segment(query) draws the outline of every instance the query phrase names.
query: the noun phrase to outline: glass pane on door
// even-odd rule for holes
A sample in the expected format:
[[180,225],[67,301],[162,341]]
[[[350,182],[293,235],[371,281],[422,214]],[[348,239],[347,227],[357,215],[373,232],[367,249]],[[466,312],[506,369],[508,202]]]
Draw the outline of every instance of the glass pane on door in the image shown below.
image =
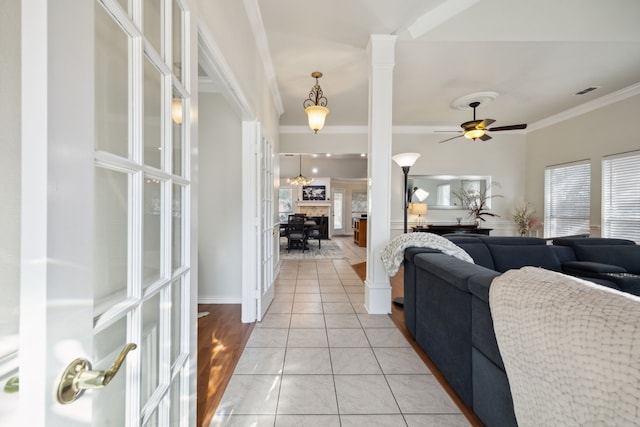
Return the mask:
[[162,135],[161,112],[162,111],[161,104],[162,99],[161,92],[162,87],[160,71],[150,62],[148,57],[145,56],[144,67],[144,127],[143,131],[144,145],[144,164],[160,169],[161,165]]
[[143,234],[143,281],[144,285],[148,285],[160,279],[161,269],[161,248],[162,214],[161,209],[163,200],[162,199],[161,182],[155,178],[146,177],[144,184],[144,211]]
[[129,196],[128,185],[128,174],[103,168],[97,166],[95,174],[95,235],[94,264],[94,305],[96,309],[96,315],[100,314],[110,305],[126,298],[128,258],[128,203]]
[[155,391],[159,384],[160,354],[160,293],[157,294],[143,304],[143,324],[141,342],[141,403],[143,407]]
[[170,402],[170,426],[176,426],[180,425],[180,421],[182,417],[180,393],[181,380],[182,372],[175,377],[171,385]]
[[172,69],[174,74],[179,81],[183,81],[183,68],[182,57],[183,33],[182,10],[176,0],[172,0],[172,55],[173,59],[172,64],[173,65]]
[[161,10],[162,4],[162,0],[143,0],[143,26],[145,39],[150,42],[154,49],[159,53],[161,53],[162,15]]
[[127,36],[119,25],[102,7],[98,6],[95,10],[95,84],[96,146],[97,150],[106,151],[124,157],[128,157],[129,129],[129,70],[128,66],[129,48],[129,42]]
[[171,141],[172,139],[172,173],[179,176],[183,174],[183,130],[184,108],[184,100],[177,91],[174,90],[172,98],[172,108],[171,112],[172,120],[171,122],[172,126]]
[[180,344],[181,346],[182,320],[182,287],[183,277],[172,283],[172,293],[171,326],[171,366],[173,366],[181,353]]
[[[92,426],[101,427],[122,426],[126,425],[125,420],[127,396],[129,390],[126,385],[127,367],[125,362],[117,374],[111,381],[109,386],[93,392],[100,396],[94,400]],[[122,318],[109,327],[95,335],[94,344],[93,369],[108,369],[127,342],[126,332],[127,328],[126,318]],[[107,401],[108,405],[100,404]]]
[[181,185],[173,184],[172,207],[172,271],[174,271],[183,264],[182,249],[183,220],[182,199],[183,190]]

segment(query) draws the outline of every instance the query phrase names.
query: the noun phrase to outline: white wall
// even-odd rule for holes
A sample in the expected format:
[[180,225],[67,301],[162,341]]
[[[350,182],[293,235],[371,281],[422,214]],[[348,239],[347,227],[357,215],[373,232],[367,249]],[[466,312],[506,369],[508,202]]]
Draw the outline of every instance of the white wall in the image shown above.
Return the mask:
[[640,135],[637,131],[637,124],[640,117],[640,94],[551,126],[527,134],[526,165],[526,193],[528,200],[533,203],[541,217],[544,210],[544,167],[580,160],[590,159],[591,163],[591,235],[600,236],[601,216],[601,166],[603,156],[636,150],[640,150]]
[[308,128],[302,128],[304,133],[282,133],[280,136],[280,153],[330,153],[339,154],[366,153],[368,149],[367,131],[366,127],[358,133],[338,133],[341,131],[326,127],[317,134],[315,134]]
[[246,101],[250,110],[250,119],[257,118],[265,130],[266,137],[270,139],[275,147],[279,150],[279,114],[275,106],[269,83],[269,78],[265,72],[249,21],[243,1],[233,0],[198,0],[198,17],[202,31],[214,41],[232,76],[225,76],[225,84],[236,84],[232,91]]
[[198,255],[199,269],[199,303],[240,303],[242,295],[242,247],[241,230],[243,226],[240,213],[242,208],[241,190],[242,168],[242,122],[232,111],[221,95],[200,92],[199,97],[199,219],[199,251]]
[[[422,154],[408,174],[425,175],[487,175],[492,177],[492,193],[504,196],[492,199],[492,212],[498,214],[498,218],[489,217],[483,227],[493,228],[492,235],[512,235],[516,232],[512,217],[512,212],[518,202],[525,197],[525,163],[526,139],[524,134],[493,134],[493,139],[487,141],[471,140],[460,138],[441,144],[438,142],[448,137],[444,134],[393,134],[393,154],[408,152],[417,152]],[[401,168],[394,163],[392,174],[392,192],[391,209],[392,235],[401,234],[403,227],[402,197],[404,178]],[[438,224],[454,224],[456,216],[470,222],[466,210],[442,210],[428,209],[425,223]],[[409,214],[408,223],[414,222],[416,217]],[[429,205],[429,197],[425,202]]]
[[[208,109],[221,104],[221,99],[201,101],[199,107],[200,139],[200,203],[206,205],[200,208],[200,247],[199,286],[201,302],[240,302],[242,294],[242,231],[248,227],[254,230],[254,225],[241,223],[241,188],[242,156],[242,133],[241,120],[260,122],[263,136],[269,139],[276,153],[280,153],[279,136],[279,104],[275,101],[270,84],[272,77],[264,67],[245,6],[246,2],[234,0],[222,0],[216,1],[198,0],[198,27],[208,51],[212,53],[226,96],[233,99],[233,110],[237,112],[237,118],[231,114],[230,109],[216,110],[216,115],[209,114]],[[280,173],[277,157],[274,167],[274,174]],[[278,221],[277,210],[273,218],[274,224]],[[277,201],[278,192],[277,187],[273,194]]]

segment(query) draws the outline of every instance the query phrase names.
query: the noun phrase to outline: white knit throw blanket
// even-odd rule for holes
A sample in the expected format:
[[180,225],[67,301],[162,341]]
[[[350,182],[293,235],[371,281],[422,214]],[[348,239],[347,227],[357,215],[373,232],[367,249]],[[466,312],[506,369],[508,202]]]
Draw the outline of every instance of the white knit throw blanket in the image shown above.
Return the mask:
[[381,257],[385,268],[389,276],[394,276],[398,271],[403,261],[404,251],[407,247],[423,247],[435,249],[447,254],[468,262],[474,263],[473,259],[461,248],[442,236],[431,233],[417,232],[419,233],[412,233],[402,234],[392,239],[382,250]]
[[506,370],[513,398],[516,417],[519,427],[536,426],[640,426],[640,298],[562,274],[533,267],[525,267],[519,270],[511,270],[494,279],[490,288],[490,306],[497,342]]

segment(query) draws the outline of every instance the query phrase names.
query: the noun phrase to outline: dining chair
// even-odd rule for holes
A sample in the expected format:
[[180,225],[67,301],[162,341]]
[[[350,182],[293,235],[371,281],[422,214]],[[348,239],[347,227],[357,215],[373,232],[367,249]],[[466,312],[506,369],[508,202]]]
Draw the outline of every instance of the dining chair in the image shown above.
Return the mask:
[[306,248],[307,244],[307,234],[305,228],[304,222],[304,218],[299,216],[290,215],[287,227],[287,253],[294,246],[300,246],[303,252]]

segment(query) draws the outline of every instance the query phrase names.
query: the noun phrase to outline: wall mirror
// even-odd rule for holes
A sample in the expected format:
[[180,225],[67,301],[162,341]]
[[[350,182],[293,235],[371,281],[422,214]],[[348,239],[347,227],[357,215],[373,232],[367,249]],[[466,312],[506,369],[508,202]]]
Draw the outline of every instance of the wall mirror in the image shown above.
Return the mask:
[[[422,202],[427,204],[429,209],[467,209],[462,203],[455,193],[462,189],[468,191],[474,191],[478,192],[485,191],[488,198],[487,203],[490,209],[491,176],[463,175],[464,176],[441,175],[408,175],[408,188],[412,189],[416,187],[427,191],[430,195]],[[418,202],[418,200],[413,200],[410,202]]]

